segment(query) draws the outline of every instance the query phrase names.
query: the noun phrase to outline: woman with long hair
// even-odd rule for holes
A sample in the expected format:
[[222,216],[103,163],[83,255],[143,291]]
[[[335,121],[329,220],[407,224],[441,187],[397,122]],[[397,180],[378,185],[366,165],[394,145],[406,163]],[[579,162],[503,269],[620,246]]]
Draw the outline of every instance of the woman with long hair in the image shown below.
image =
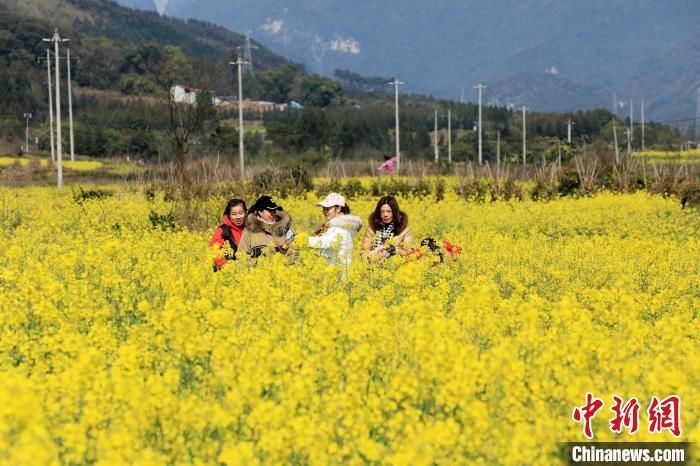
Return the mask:
[[215,269],[219,270],[230,260],[235,260],[235,255],[242,238],[247,212],[245,200],[235,198],[228,201],[223,212],[223,222],[215,231],[208,246],[226,250],[226,243],[228,243],[228,252],[225,252],[223,256],[214,258]]
[[389,257],[396,254],[401,255],[408,255],[412,249],[413,237],[408,225],[408,215],[400,210],[397,200],[392,196],[385,196],[379,200],[373,213],[369,216],[367,229],[362,242],[362,258],[367,259],[375,259]]

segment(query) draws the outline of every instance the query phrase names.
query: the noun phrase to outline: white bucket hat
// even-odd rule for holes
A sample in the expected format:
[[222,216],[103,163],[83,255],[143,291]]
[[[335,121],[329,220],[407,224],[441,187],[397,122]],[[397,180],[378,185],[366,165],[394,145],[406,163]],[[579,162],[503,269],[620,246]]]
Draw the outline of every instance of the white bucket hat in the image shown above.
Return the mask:
[[346,202],[345,198],[341,195],[337,193],[329,193],[324,200],[316,204],[317,206],[328,207],[339,206],[343,207],[346,206]]

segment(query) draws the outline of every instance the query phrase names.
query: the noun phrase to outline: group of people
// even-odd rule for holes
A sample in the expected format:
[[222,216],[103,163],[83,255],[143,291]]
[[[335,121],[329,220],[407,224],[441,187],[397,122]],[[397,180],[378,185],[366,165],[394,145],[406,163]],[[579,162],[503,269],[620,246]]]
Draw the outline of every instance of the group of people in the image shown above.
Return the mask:
[[[230,199],[223,212],[223,223],[216,229],[209,246],[223,249],[224,253],[215,259],[215,270],[219,270],[228,262],[243,254],[256,258],[263,254],[276,253],[284,254],[294,260],[298,252],[294,242],[296,236],[290,215],[270,196],[264,194],[248,209],[243,199]],[[308,246],[315,249],[331,263],[347,265],[351,264],[355,238],[362,227],[362,220],[351,213],[345,198],[337,193],[329,193],[317,206],[321,207],[325,221],[308,239]],[[400,210],[397,200],[392,196],[385,196],[379,200],[373,213],[369,215],[367,228],[361,244],[361,257],[366,260],[375,260],[396,255],[408,255],[412,252],[413,238],[408,225],[408,215]]]

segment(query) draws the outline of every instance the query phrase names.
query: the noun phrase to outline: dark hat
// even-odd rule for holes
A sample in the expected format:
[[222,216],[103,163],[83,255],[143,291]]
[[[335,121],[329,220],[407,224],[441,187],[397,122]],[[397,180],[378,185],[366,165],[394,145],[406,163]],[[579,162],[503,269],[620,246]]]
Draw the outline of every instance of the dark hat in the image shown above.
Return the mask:
[[262,210],[277,211],[281,211],[283,210],[282,206],[278,205],[270,196],[264,195],[257,199],[255,203],[252,207],[251,210],[258,212]]

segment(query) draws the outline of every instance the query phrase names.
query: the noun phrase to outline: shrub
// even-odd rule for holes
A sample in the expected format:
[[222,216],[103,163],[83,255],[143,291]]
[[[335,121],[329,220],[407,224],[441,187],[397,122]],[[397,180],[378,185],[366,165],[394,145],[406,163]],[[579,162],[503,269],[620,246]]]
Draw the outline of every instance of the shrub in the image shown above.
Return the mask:
[[113,196],[113,193],[111,191],[99,189],[98,188],[84,189],[79,186],[77,191],[73,191],[73,199],[77,204],[81,204],[87,200],[99,200],[107,198]]
[[149,219],[154,229],[173,231],[178,230],[178,227],[174,213],[171,211],[165,214],[159,214],[158,212],[151,210],[149,214]]
[[559,193],[562,197],[575,195],[579,193],[580,187],[580,178],[577,172],[570,171],[566,171],[558,177],[558,189]]

